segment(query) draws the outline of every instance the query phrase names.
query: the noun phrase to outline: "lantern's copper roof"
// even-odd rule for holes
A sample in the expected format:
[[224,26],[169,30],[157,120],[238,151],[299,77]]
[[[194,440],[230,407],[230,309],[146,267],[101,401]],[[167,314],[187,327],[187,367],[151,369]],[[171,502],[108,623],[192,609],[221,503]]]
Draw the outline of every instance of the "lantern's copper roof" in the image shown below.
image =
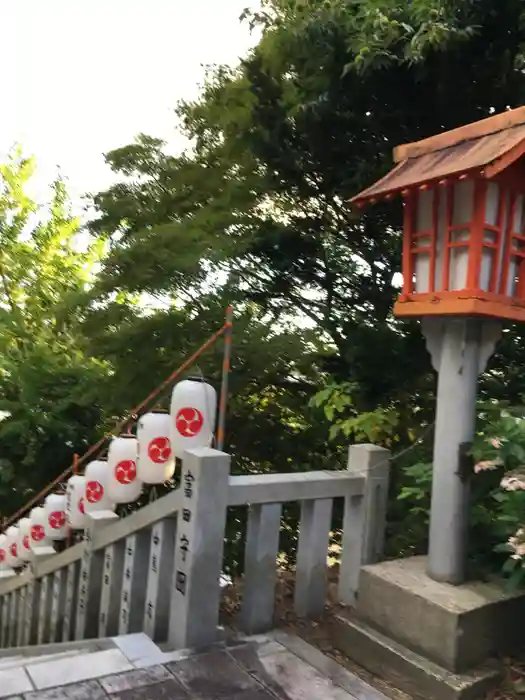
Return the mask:
[[352,198],[352,202],[361,202],[375,198],[379,198],[415,186],[472,171],[487,178],[492,177],[506,168],[525,154],[525,107],[521,107],[457,129],[417,142],[400,146],[394,150],[394,159],[398,163],[388,174],[371,186]]

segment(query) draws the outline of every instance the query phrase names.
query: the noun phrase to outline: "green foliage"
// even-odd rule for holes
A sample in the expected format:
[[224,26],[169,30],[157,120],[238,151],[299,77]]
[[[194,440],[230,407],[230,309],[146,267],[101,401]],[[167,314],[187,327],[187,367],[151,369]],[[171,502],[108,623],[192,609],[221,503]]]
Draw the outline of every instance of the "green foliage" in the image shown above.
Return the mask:
[[[516,0],[470,2],[423,0],[400,3],[389,0],[268,0],[249,20],[263,29],[261,41],[235,69],[211,68],[198,99],[177,106],[182,131],[192,145],[184,154],[168,156],[161,141],[142,134],[134,143],[106,155],[120,181],[92,199],[97,213],[90,230],[108,237],[112,245],[94,289],[84,331],[89,354],[111,364],[113,374],[103,387],[103,400],[117,412],[136,398],[136,387],[150,388],[176,362],[219,324],[225,303],[233,301],[236,311],[233,382],[228,441],[239,471],[308,469],[341,464],[348,441],[373,439],[394,451],[388,546],[391,554],[419,551],[425,546],[431,446],[435,380],[418,325],[394,320],[390,312],[397,290],[392,280],[400,268],[401,209],[398,203],[379,203],[359,217],[347,200],[390,169],[392,146],[432,135],[525,102],[525,78],[519,66],[523,42],[522,4]],[[481,399],[525,404],[524,347],[517,329],[509,329],[481,384]],[[485,539],[494,505],[489,489],[476,479],[471,528],[474,560],[480,563],[497,535]],[[219,356],[214,351],[200,362],[205,374],[218,382]],[[144,292],[163,302],[163,311],[146,310],[135,302]]]
[[[63,183],[57,183],[47,218],[34,225],[35,206],[23,191],[33,163],[18,156],[3,169],[0,208],[0,409],[8,412],[0,425],[0,510],[12,510],[23,496],[55,474],[113,416],[122,416],[222,324],[225,305],[235,304],[234,357],[226,442],[239,472],[342,467],[348,441],[369,440],[389,446],[395,455],[389,521],[389,554],[416,552],[425,547],[435,380],[418,325],[392,319],[391,308],[396,295],[395,274],[401,268],[401,208],[399,203],[381,203],[359,215],[347,203],[350,197],[383,175],[392,166],[391,147],[456,127],[525,101],[525,77],[520,68],[523,52],[523,6],[518,0],[409,0],[269,0],[248,20],[263,28],[261,42],[234,68],[211,68],[198,99],[177,105],[180,128],[190,145],[185,153],[169,156],[162,141],[146,134],[106,155],[118,182],[92,198],[95,214],[88,227],[98,247],[80,253],[74,244],[79,225],[68,212]],[[510,328],[481,383],[483,401],[525,404],[525,348],[517,328]],[[476,507],[472,509],[473,557],[479,561],[501,537],[491,524],[499,482],[494,472],[473,480]],[[221,344],[199,358],[198,368],[217,386],[220,380]],[[505,445],[507,463],[520,462],[519,448]],[[499,420],[492,409],[484,409],[487,423]],[[235,516],[232,532],[243,527],[242,515]],[[287,533],[297,515],[287,511]],[[242,543],[231,546],[237,561]],[[102,266],[94,280],[94,263]]]
[[[420,0],[403,5],[376,1],[346,3],[334,2],[268,2],[252,21],[262,23],[263,35],[260,44],[235,68],[210,70],[199,99],[178,105],[182,133],[190,139],[192,148],[177,157],[166,155],[161,141],[141,135],[133,144],[107,154],[108,162],[121,178],[117,185],[93,197],[97,215],[91,225],[92,232],[108,235],[113,244],[96,287],[99,328],[117,316],[138,329],[147,325],[130,305],[111,302],[113,294],[149,294],[205,318],[210,300],[232,301],[238,309],[265,319],[269,333],[277,328],[300,334],[302,322],[314,327],[317,344],[312,353],[313,393],[327,382],[350,384],[352,404],[331,427],[338,446],[347,438],[374,439],[401,447],[410,445],[433,415],[434,379],[418,326],[393,320],[390,313],[397,291],[391,281],[400,267],[400,206],[382,203],[357,216],[347,199],[382,175],[391,165],[391,146],[460,125],[522,101],[525,81],[512,65],[521,44],[519,30],[509,36],[505,26],[519,27],[518,4],[507,2],[502,20],[494,3],[441,5]],[[525,393],[520,371],[523,350],[518,336],[512,331],[484,381],[483,396],[499,398],[510,390],[518,404]],[[361,59],[365,48],[371,61],[366,70],[348,69]],[[516,375],[511,388],[501,379],[511,373]],[[311,407],[318,422],[324,415]],[[159,323],[168,322],[168,315],[160,315]]]
[[[331,423],[329,434],[330,439],[334,439],[342,433],[345,437],[359,442],[364,441],[389,444],[396,433],[396,429],[399,424],[399,414],[393,409],[378,408],[372,411],[360,412],[356,410],[351,395],[353,387],[348,383],[337,384],[333,383],[315,394],[311,402],[312,406],[322,406],[326,417]],[[354,414],[348,418],[347,413]]]
[[402,4],[395,0],[328,0],[263,0],[261,12],[247,13],[253,25],[259,25],[273,32],[272,49],[282,41],[284,32],[289,38],[300,37],[306,33],[326,40],[325,27],[332,25],[342,27],[346,37],[346,48],[350,58],[343,71],[354,71],[359,73],[390,68],[394,65],[407,65],[422,64],[436,53],[452,52],[456,50],[470,51],[469,41],[475,41],[484,31],[487,25],[498,16],[515,35],[508,49],[508,56],[517,70],[523,66],[525,45],[521,34],[525,21],[525,13],[519,0],[507,0],[497,3],[493,0],[446,0],[408,0]]
[[0,463],[0,512],[6,516],[25,501],[29,493],[43,486],[66,466],[75,451],[84,451],[100,418],[100,408],[97,404],[97,386],[107,374],[103,361],[84,357],[80,335],[75,332],[75,300],[90,282],[101,251],[100,243],[79,251],[79,221],[71,216],[64,183],[58,179],[52,186],[52,197],[46,212],[39,211],[35,203],[27,194],[27,186],[34,171],[34,162],[16,151],[7,163],[0,167],[0,440],[2,447]]
[[[487,405],[480,404],[477,430],[472,452],[476,465],[471,481],[471,505],[469,513],[469,549],[471,573],[476,576],[499,572],[508,577],[510,588],[522,585],[525,581],[525,532],[522,528],[525,521],[525,467],[523,461],[525,445],[525,419],[511,414],[522,412],[518,409],[513,410],[493,402]],[[432,469],[431,464],[418,463],[405,468],[403,475],[403,485],[398,496],[399,500],[409,505],[405,534],[396,541],[417,549],[425,538],[430,502]]]
[[525,423],[520,410],[514,411],[505,408],[499,414],[493,415],[495,406],[491,406],[485,415],[483,430],[478,433],[473,449],[473,454],[477,462],[475,470],[477,474],[476,479],[482,482],[488,490],[493,503],[488,521],[491,533],[497,542],[493,549],[498,554],[507,556],[502,568],[503,573],[508,576],[510,587],[516,587],[525,583],[525,552],[523,524],[525,523]]
[[427,523],[430,504],[429,499],[432,481],[432,464],[426,463],[416,463],[406,468],[405,472],[409,485],[405,485],[401,490],[398,498],[401,500],[410,499],[415,503],[411,509],[412,513],[425,517]]

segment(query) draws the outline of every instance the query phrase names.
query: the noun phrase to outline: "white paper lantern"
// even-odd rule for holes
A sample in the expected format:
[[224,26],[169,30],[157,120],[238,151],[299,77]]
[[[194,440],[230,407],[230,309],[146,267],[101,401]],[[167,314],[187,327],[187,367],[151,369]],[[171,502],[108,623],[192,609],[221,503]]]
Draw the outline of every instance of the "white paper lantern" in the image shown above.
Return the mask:
[[144,415],[140,418],[137,429],[138,449],[137,472],[138,478],[143,482],[149,484],[161,484],[172,478],[175,470],[175,460],[170,439],[170,432],[171,420],[169,414],[162,412],[152,412]]
[[170,411],[172,424],[171,429],[171,436],[174,453],[177,457],[182,458],[185,450],[200,447],[209,447],[212,443],[216,417],[217,405],[217,396],[213,387],[205,382],[197,378],[189,378],[178,383],[174,388],[171,399]]
[[46,537],[53,541],[66,539],[68,532],[68,528],[66,512],[66,498],[65,494],[59,494],[55,493],[48,495],[44,502],[45,517],[44,529]]
[[87,465],[85,471],[85,492],[84,509],[86,514],[106,510],[115,511],[115,504],[110,498],[108,494],[109,472],[109,466],[106,460],[94,460]]
[[30,524],[30,549],[33,551],[39,547],[50,545],[50,540],[45,535],[46,510],[41,506],[39,506],[32,509],[29,514]]
[[77,475],[73,475],[68,481],[66,489],[66,512],[68,523],[71,528],[79,530],[84,528],[86,523],[85,506],[85,485],[86,481],[85,476]]
[[7,546],[8,546],[7,537],[5,534],[0,534],[0,570],[4,571],[9,568]]
[[20,558],[18,550],[19,528],[15,526],[10,526],[6,532],[6,560],[8,565],[14,568],[22,566],[23,562]]
[[21,519],[18,523],[19,536],[18,539],[18,555],[21,560],[25,561],[29,561],[31,557],[30,538],[30,519],[26,517]]
[[142,490],[143,485],[137,474],[138,440],[132,435],[123,435],[112,439],[108,452],[109,477],[107,490],[109,498],[115,503],[128,503],[137,500]]

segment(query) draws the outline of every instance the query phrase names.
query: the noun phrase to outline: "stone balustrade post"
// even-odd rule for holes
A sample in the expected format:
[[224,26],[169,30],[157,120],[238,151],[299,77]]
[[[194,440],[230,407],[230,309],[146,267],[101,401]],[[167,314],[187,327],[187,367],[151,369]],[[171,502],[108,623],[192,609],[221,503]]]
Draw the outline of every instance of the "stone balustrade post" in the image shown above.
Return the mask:
[[248,515],[242,609],[240,622],[243,632],[250,634],[257,634],[271,629],[273,625],[275,598],[275,591],[277,580],[277,561],[282,510],[281,503],[253,504],[249,509]]
[[118,633],[122,635],[141,631],[146,603],[146,595],[151,536],[149,529],[145,529],[130,535],[126,538],[123,566],[124,570],[123,574],[120,601],[120,612]]
[[51,618],[52,596],[52,575],[48,574],[43,576],[40,583],[40,595],[38,621],[37,644],[41,645],[50,641],[50,626]]
[[121,606],[120,602],[123,588],[124,560],[126,545],[126,540],[122,539],[104,548],[104,567],[102,580],[101,599],[99,613],[98,636],[102,638],[118,634],[121,615]]
[[147,579],[145,608],[144,606],[143,630],[154,642],[166,641],[168,634],[170,602],[171,598],[176,536],[177,532],[177,517],[167,517],[154,524],[151,530],[151,540]]
[[338,594],[341,601],[352,606],[356,600],[361,566],[379,561],[383,555],[388,495],[390,463],[390,451],[370,443],[350,446],[347,469],[354,475],[364,477],[365,481],[362,495],[346,497],[343,530],[342,550]]
[[110,511],[100,511],[88,514],[88,524],[85,531],[84,540],[84,550],[80,568],[79,585],[75,625],[75,640],[81,640],[96,637],[98,630],[104,560],[104,549],[93,550],[93,539],[100,530],[119,519],[117,514]]
[[301,517],[299,531],[299,539],[297,553],[296,578],[294,596],[294,605],[296,613],[303,617],[316,617],[322,613],[326,602],[327,584],[327,562],[332,515],[333,499],[318,499],[305,501],[301,505]]
[[52,582],[52,599],[50,625],[50,643],[62,641],[62,634],[64,613],[66,597],[67,581],[67,566],[54,572]]
[[74,561],[67,566],[66,583],[66,590],[63,621],[62,624],[62,641],[70,641],[75,638],[75,634],[78,594],[80,586],[79,584],[81,564],[81,561]]
[[229,483],[230,455],[208,448],[197,448],[186,452],[183,461],[181,484],[183,500],[178,516],[175,544],[174,569],[171,598],[168,640],[174,648],[197,648],[207,646],[217,640],[221,579]]

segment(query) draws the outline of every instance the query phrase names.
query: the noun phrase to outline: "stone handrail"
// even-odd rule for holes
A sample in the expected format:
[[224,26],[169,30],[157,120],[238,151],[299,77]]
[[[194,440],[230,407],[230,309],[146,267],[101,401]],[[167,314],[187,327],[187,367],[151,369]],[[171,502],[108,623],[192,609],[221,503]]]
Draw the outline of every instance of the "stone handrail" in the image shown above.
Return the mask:
[[0,581],[0,647],[108,636],[143,630],[156,641],[169,641],[174,648],[206,646],[214,641],[217,631],[227,507],[245,505],[249,508],[240,624],[247,633],[263,631],[272,627],[282,504],[293,500],[301,503],[294,606],[299,615],[314,616],[322,611],[326,598],[328,545],[332,524],[333,498],[343,497],[345,501],[339,585],[339,599],[350,604],[354,601],[361,564],[372,562],[382,555],[390,453],[373,445],[352,446],[347,470],[237,476],[230,475],[230,456],[211,449],[196,449],[185,454],[180,487],[121,520],[110,511],[92,514],[83,541],[57,554],[50,548],[42,549],[23,573]]
[[349,495],[348,491],[352,491],[354,496],[363,493],[365,478],[343,471],[318,471],[310,472],[240,476],[230,476],[228,505],[276,503],[291,501],[313,500],[321,498],[334,498],[344,495]]

